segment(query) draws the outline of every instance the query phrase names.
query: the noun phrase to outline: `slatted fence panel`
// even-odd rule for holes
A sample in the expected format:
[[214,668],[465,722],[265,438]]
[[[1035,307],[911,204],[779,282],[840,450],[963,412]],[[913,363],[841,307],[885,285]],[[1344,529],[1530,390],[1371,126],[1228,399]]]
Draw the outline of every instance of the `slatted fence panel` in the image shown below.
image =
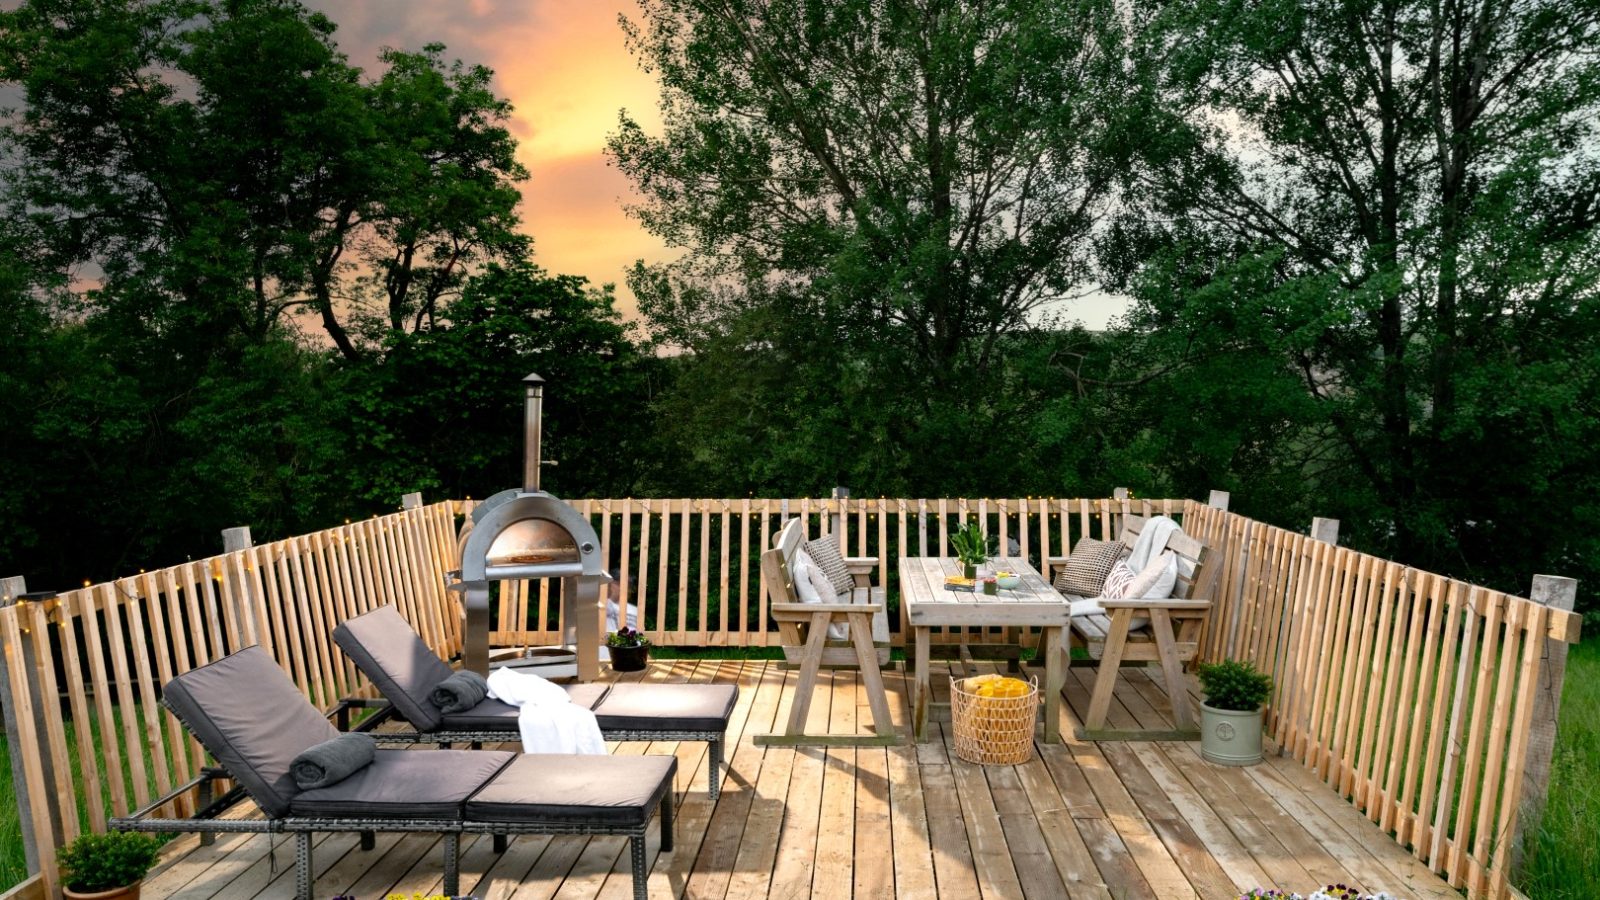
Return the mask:
[[[160,704],[160,686],[171,678],[250,644],[262,643],[312,702],[329,709],[342,697],[366,692],[366,684],[328,635],[337,622],[385,603],[395,603],[437,652],[448,655],[460,649],[459,618],[445,589],[445,571],[455,567],[456,504],[448,502],[397,513],[64,592],[40,603],[5,600],[0,616],[9,702],[15,714],[15,752],[20,760],[40,872],[55,872],[55,849],[85,831],[104,831],[109,815],[123,815],[195,777],[205,761],[201,748]],[[165,814],[192,813],[195,797],[181,795]]]
[[[664,645],[765,646],[776,644],[758,555],[791,517],[804,517],[811,538],[831,532],[847,555],[874,559],[873,583],[888,586],[896,643],[905,641],[894,566],[900,555],[948,555],[951,531],[974,519],[1009,549],[1040,563],[1066,554],[1081,537],[1115,537],[1123,514],[1171,514],[1206,545],[1219,572],[1214,611],[1201,640],[1205,659],[1248,658],[1275,677],[1266,725],[1279,744],[1435,870],[1474,896],[1506,897],[1508,860],[1545,640],[1576,640],[1574,614],[1357,553],[1191,501],[1159,499],[963,498],[585,499],[570,502],[591,521],[654,641]],[[461,650],[461,610],[446,573],[459,566],[459,521],[473,509],[469,501],[432,504],[63,593],[48,602],[0,605],[0,635],[22,781],[32,802],[24,825],[35,835],[41,871],[53,872],[56,846],[191,779],[205,760],[200,749],[158,705],[161,682],[249,644],[263,644],[309,699],[324,707],[371,689],[328,635],[338,621],[392,602],[441,656]],[[555,643],[561,634],[559,592],[545,581],[502,584],[495,606],[497,646]],[[942,640],[1002,641],[1000,633],[951,632]],[[169,812],[188,812],[195,798],[184,795]]]
[[1203,647],[1205,659],[1245,658],[1273,676],[1275,688],[1266,716],[1267,731],[1280,745],[1444,878],[1474,897],[1508,897],[1509,855],[1517,818],[1535,699],[1547,639],[1575,642],[1579,623],[1575,614],[1352,551],[1191,501],[1185,529],[1227,556]]

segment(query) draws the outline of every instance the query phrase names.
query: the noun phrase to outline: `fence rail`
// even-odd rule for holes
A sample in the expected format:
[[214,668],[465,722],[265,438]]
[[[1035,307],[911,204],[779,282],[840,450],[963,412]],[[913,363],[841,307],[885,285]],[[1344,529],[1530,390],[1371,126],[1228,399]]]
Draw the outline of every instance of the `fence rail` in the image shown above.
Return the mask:
[[[955,527],[977,519],[1000,544],[1033,559],[1065,555],[1079,538],[1115,536],[1123,514],[1170,514],[1207,545],[1221,571],[1215,609],[1203,638],[1203,658],[1248,658],[1275,676],[1276,688],[1266,720],[1276,741],[1433,869],[1474,896],[1506,896],[1521,799],[1543,795],[1543,783],[1524,784],[1523,770],[1537,768],[1553,725],[1550,649],[1577,639],[1577,618],[1570,612],[1408,568],[1191,501],[1167,499],[911,499],[842,497],[789,499],[591,499],[570,501],[590,521],[627,588],[624,599],[658,644],[760,647],[776,643],[757,557],[789,518],[804,517],[810,535],[833,534],[847,555],[877,559],[874,582],[893,588],[898,555],[940,555]],[[20,603],[20,580],[7,580],[0,612],[0,682],[30,871],[53,878],[56,847],[194,777],[204,761],[202,749],[159,705],[159,686],[171,677],[252,643],[264,645],[310,700],[328,709],[341,697],[370,695],[369,685],[328,635],[338,620],[393,602],[442,656],[459,652],[461,616],[447,573],[459,566],[459,524],[472,502],[412,503],[401,512],[258,546],[241,539],[222,555]],[[494,645],[546,645],[560,639],[560,605],[548,581],[502,583],[493,604]],[[986,641],[1003,636],[973,631],[943,635],[945,641]],[[903,644],[907,628],[891,598],[894,643]],[[175,812],[189,812],[196,798],[186,795]]]

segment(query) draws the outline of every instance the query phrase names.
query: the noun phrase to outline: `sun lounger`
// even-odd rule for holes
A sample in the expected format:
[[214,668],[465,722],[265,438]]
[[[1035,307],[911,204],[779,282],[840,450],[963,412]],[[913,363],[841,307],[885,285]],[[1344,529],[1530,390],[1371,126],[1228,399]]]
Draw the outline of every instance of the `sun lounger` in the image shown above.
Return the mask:
[[[432,689],[452,673],[451,667],[436,656],[393,606],[385,606],[343,622],[332,632],[335,641],[415,732],[372,731],[375,738],[385,742],[423,742],[444,744],[498,742],[518,739],[518,708],[489,698],[462,713],[443,714],[428,700]],[[709,745],[709,796],[714,802],[719,796],[726,729],[738,696],[736,685],[637,683],[563,685],[572,700],[593,710],[604,738],[619,741],[706,741]]]
[[[458,857],[460,834],[586,834],[625,835],[631,839],[635,900],[647,898],[646,829],[653,810],[660,808],[661,851],[670,851],[673,843],[673,784],[677,761],[671,756],[524,755],[500,751],[378,750],[372,763],[337,783],[310,790],[298,789],[290,768],[299,753],[341,734],[306,699],[266,652],[254,645],[173,679],[164,687],[163,702],[217,760],[217,767],[130,815],[111,820],[112,828],[125,831],[294,833],[296,840],[296,889],[299,900],[312,898],[312,834],[322,832],[424,832],[441,834],[444,849],[443,894],[459,893]],[[158,818],[153,813],[196,788],[202,788],[201,808],[189,818]],[[221,816],[246,795],[261,809],[260,819]],[[238,786],[217,802],[207,802],[212,781],[230,777]]]

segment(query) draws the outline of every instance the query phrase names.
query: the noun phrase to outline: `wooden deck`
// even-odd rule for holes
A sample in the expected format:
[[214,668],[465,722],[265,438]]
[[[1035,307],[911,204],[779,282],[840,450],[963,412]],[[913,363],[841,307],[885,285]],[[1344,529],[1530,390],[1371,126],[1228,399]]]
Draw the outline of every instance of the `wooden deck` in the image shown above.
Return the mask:
[[[1231,898],[1255,886],[1303,891],[1331,882],[1346,882],[1410,899],[1460,896],[1294,761],[1271,755],[1265,764],[1243,770],[1203,763],[1196,745],[1174,743],[1085,743],[1070,736],[1086,704],[1092,670],[1071,669],[1063,728],[1066,744],[1042,745],[1029,763],[1014,767],[979,767],[955,759],[948,723],[930,726],[930,743],[896,748],[764,749],[753,746],[750,735],[782,729],[795,676],[766,661],[655,662],[646,680],[738,682],[742,695],[730,731],[731,770],[716,808],[708,802],[703,744],[617,744],[614,753],[677,753],[681,802],[677,850],[662,857],[652,848],[651,896],[708,898],[1079,898]],[[463,840],[462,888],[481,898],[628,898],[632,889],[624,840],[604,837],[522,837],[497,857],[487,836]],[[205,848],[191,835],[174,841],[144,887],[144,898],[292,898],[292,845],[280,837],[274,854],[266,836],[227,835]],[[440,889],[441,853],[434,836],[379,835],[375,851],[360,851],[355,835],[329,835],[316,844],[317,898],[351,895],[359,900]],[[1119,685],[1109,727],[1167,726],[1170,706],[1164,690],[1142,670],[1127,669]],[[856,675],[842,671],[812,705],[810,730],[864,731],[871,720]],[[900,726],[909,720],[907,681],[899,671],[885,671],[892,709]],[[935,693],[948,694],[948,664],[935,664]]]

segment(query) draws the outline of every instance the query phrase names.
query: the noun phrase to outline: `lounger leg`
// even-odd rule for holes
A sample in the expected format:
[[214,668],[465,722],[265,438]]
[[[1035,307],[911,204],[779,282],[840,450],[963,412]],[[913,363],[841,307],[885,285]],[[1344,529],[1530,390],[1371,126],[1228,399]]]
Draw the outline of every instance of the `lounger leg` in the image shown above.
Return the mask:
[[444,855],[443,894],[453,897],[459,894],[459,847],[460,835],[455,832],[448,832],[443,835]]
[[[212,783],[210,778],[202,781],[198,787],[197,809],[204,810],[211,805],[213,798]],[[215,842],[215,833],[203,831],[200,835],[200,846],[212,846]]]
[[660,823],[661,841],[660,848],[663,853],[671,852],[674,848],[675,840],[675,800],[673,790],[669,787],[662,799],[660,809]]
[[295,852],[296,860],[296,895],[299,900],[312,900],[313,880],[312,837],[311,832],[297,832]]
[[646,838],[642,835],[635,835],[630,838],[633,882],[635,900],[648,900],[648,880],[646,844]]
[[360,849],[364,851],[370,851],[375,849],[375,832],[371,831],[362,831],[359,833],[360,839]]
[[724,737],[720,737],[710,740],[708,753],[710,768],[709,797],[714,804],[720,797],[724,748]]
[[505,834],[495,834],[492,836],[493,846],[493,852],[498,855],[506,852],[509,842],[509,837]]

